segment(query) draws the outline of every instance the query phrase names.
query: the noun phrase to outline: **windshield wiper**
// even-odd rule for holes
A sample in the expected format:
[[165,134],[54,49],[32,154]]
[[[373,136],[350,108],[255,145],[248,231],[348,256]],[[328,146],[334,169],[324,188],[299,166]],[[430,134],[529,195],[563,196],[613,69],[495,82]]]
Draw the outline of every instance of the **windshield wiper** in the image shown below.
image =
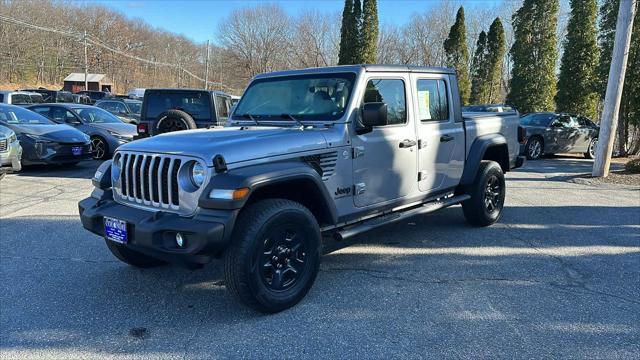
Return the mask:
[[249,119],[255,123],[255,125],[259,126],[260,125],[256,118],[254,118],[251,114],[247,113],[243,114],[237,115],[238,117],[246,119]]
[[286,118],[295,121],[298,125],[303,127],[307,125],[292,115],[287,113],[284,113],[280,115],[282,118]]

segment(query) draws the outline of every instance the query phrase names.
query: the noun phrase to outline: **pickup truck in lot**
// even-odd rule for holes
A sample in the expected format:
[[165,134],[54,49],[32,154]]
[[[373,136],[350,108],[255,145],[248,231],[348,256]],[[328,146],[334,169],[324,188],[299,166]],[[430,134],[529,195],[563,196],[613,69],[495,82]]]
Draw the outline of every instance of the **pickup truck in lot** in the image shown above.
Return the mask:
[[224,128],[191,130],[165,134],[126,144],[117,149],[114,159],[101,164],[93,179],[94,192],[78,204],[83,227],[105,238],[108,249],[119,259],[135,267],[150,267],[172,262],[196,268],[218,257],[224,257],[225,285],[240,301],[261,312],[277,312],[292,306],[304,297],[318,274],[323,239],[342,240],[380,226],[461,203],[465,219],[474,226],[489,226],[500,219],[505,199],[505,172],[522,165],[517,112],[462,114],[455,71],[444,68],[401,66],[357,65],[287,71],[259,75],[251,81]]

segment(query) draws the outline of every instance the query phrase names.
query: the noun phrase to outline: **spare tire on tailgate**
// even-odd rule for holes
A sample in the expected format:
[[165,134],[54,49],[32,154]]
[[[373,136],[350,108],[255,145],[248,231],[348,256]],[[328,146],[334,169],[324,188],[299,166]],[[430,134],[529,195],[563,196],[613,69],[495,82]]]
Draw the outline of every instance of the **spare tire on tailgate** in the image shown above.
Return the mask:
[[156,133],[159,134],[176,131],[193,129],[197,128],[196,124],[192,116],[182,110],[178,110],[172,109],[164,112],[159,115],[156,122]]

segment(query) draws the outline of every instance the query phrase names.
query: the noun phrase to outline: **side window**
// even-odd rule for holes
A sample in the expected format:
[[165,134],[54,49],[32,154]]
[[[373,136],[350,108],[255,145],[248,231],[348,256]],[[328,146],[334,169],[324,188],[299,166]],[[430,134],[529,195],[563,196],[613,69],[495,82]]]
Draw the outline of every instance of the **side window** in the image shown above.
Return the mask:
[[553,124],[554,127],[566,128],[570,128],[571,126],[571,117],[566,115],[562,115],[562,116],[557,117]]
[[363,100],[363,103],[372,103],[381,102],[386,104],[388,110],[387,125],[403,124],[407,122],[406,101],[404,81],[399,79],[372,79],[368,81]]
[[113,104],[114,112],[119,113],[127,113],[127,110],[124,104],[123,103],[113,102]]
[[227,98],[220,96],[216,95],[215,98],[216,107],[216,111],[217,117],[225,119],[228,118],[229,114],[229,108]]
[[417,81],[418,117],[420,121],[441,121],[449,119],[449,105],[445,80],[427,79],[421,79]]
[[35,112],[46,117],[48,117],[50,116],[49,111],[50,113],[50,107],[38,107],[29,109]]

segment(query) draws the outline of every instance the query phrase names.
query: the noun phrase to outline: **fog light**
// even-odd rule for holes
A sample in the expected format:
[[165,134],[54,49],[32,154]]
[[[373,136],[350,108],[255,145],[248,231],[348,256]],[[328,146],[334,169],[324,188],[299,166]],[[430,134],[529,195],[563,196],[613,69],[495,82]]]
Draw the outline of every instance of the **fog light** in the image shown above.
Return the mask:
[[184,240],[183,235],[180,233],[176,233],[175,237],[176,243],[179,247],[183,247],[185,243]]

